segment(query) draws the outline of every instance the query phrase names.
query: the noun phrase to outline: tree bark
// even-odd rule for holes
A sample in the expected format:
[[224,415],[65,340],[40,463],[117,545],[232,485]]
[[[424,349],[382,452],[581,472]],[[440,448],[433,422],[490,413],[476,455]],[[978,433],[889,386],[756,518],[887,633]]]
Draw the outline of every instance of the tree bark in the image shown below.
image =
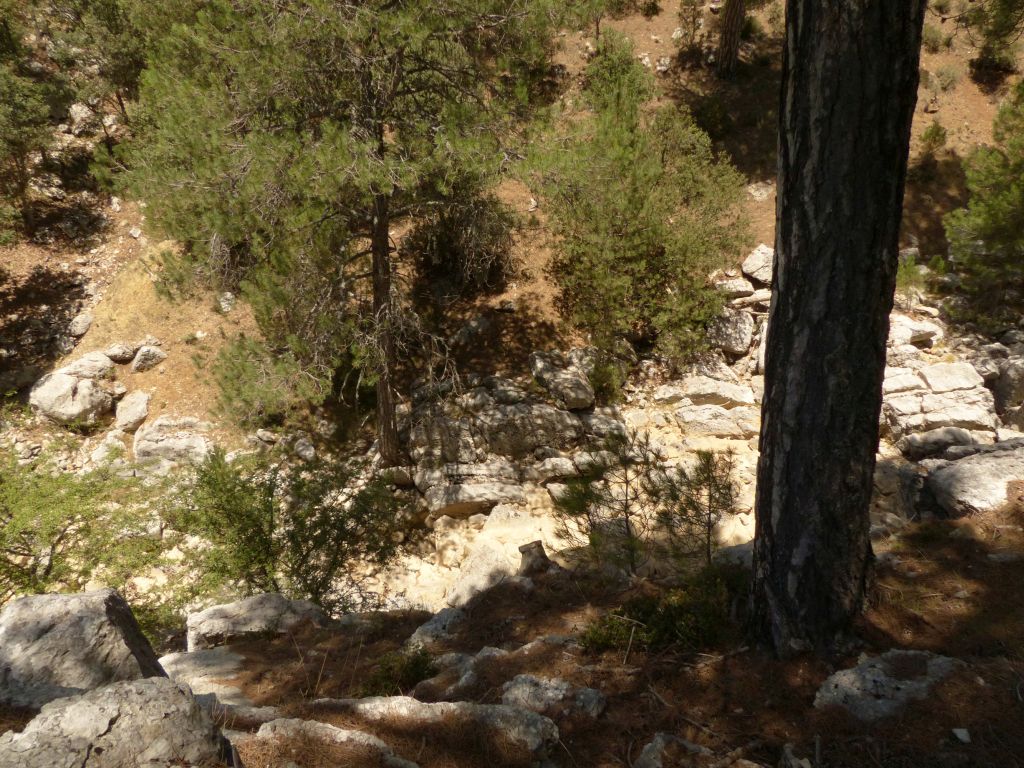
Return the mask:
[[782,655],[810,649],[821,651],[838,646],[862,607],[872,560],[868,512],[873,483],[889,314],[893,303],[903,194],[912,117],[915,104],[925,0],[789,0],[787,11],[780,121],[776,249],[766,363],[757,489],[752,630]]
[[745,0],[726,0],[722,15],[717,56],[717,71],[720,77],[728,77],[734,72],[738,57],[740,40],[745,14]]
[[372,261],[373,305],[376,327],[377,341],[381,358],[376,388],[377,402],[377,427],[379,452],[384,466],[393,466],[400,463],[401,454],[396,415],[396,395],[393,379],[395,349],[392,322],[392,286],[389,225],[390,221],[390,196],[378,193],[374,199],[371,243]]

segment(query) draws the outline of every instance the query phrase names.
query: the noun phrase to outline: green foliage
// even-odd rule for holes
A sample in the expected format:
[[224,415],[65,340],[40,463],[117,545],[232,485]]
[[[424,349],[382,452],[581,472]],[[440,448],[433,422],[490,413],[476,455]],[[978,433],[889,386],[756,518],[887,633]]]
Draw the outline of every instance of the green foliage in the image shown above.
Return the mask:
[[309,375],[290,350],[285,349],[275,353],[265,343],[249,337],[241,336],[224,346],[219,352],[213,364],[213,374],[220,390],[219,403],[220,410],[238,423],[251,427],[283,424],[292,415],[309,404],[322,402],[329,391],[330,380]]
[[426,649],[420,648],[412,651],[387,653],[379,658],[374,670],[364,683],[361,696],[384,696],[407,695],[420,682],[430,678],[437,674],[437,669]]
[[590,624],[581,636],[581,647],[591,651],[638,649],[658,650],[673,647],[692,652],[721,646],[736,636],[735,610],[747,590],[749,572],[736,566],[712,565],[702,569],[681,586],[660,595],[647,595],[633,599]]
[[925,279],[913,253],[900,257],[896,279],[896,292],[904,297],[911,298],[922,291],[925,285]]
[[929,4],[929,9],[941,16],[946,16],[950,14],[952,8],[952,4],[951,0],[932,0]]
[[943,49],[951,46],[952,42],[952,36],[944,33],[940,27],[927,22],[924,26],[922,36],[922,44],[925,50],[930,53],[937,53]]
[[501,286],[514,274],[515,267],[512,253],[513,235],[517,222],[512,211],[492,194],[465,194],[458,202],[440,208],[429,215],[404,239],[402,249],[416,261],[425,275],[449,280],[455,289],[461,293],[492,290]]
[[961,76],[961,72],[959,68],[953,65],[944,65],[936,71],[935,79],[939,87],[943,91],[948,91],[953,89],[959,81]]
[[[22,213],[32,172],[31,156],[35,153],[45,149],[49,142],[49,107],[47,102],[48,92],[46,85],[31,74],[29,53],[23,47],[21,41],[24,31],[20,23],[19,9],[13,0],[0,0],[0,204],[8,208],[0,224],[0,231],[13,232],[16,220],[9,209],[14,206]],[[5,239],[13,239],[9,233]]]
[[215,451],[196,471],[188,488],[180,495],[181,503],[171,514],[176,528],[207,540],[210,544],[196,552],[202,589],[210,590],[226,584],[253,593],[277,590],[293,597],[311,600],[333,614],[362,606],[368,599],[361,587],[363,579],[391,561],[401,549],[397,542],[402,522],[399,502],[385,485],[374,481],[357,490],[353,485],[358,469],[333,462],[318,462],[288,468],[255,460],[228,462],[222,451]]
[[695,53],[699,51],[700,35],[702,27],[704,4],[703,0],[680,0],[678,18],[682,35],[679,42],[682,50],[688,53]]
[[762,39],[765,37],[765,29],[757,17],[748,14],[744,18],[740,34],[741,39],[746,41]]
[[594,390],[597,403],[601,405],[613,405],[622,401],[622,388],[625,383],[626,377],[623,362],[607,354],[600,354],[595,362],[588,378]]
[[595,345],[609,352],[620,338],[654,339],[658,352],[677,362],[701,346],[705,325],[718,314],[722,300],[706,278],[738,245],[740,176],[714,154],[709,139],[680,107],[666,106],[649,113],[644,111],[650,76],[631,56],[631,47],[620,39],[610,39],[588,68],[586,94],[596,112],[567,137],[549,142],[549,151],[534,159],[560,244],[551,269],[562,290],[562,308],[574,323],[589,332]]
[[697,452],[695,463],[690,467],[680,466],[666,471],[660,489],[663,505],[660,511],[660,523],[666,534],[669,553],[678,561],[685,562],[695,556],[703,556],[706,565],[710,566],[715,543],[715,531],[723,516],[735,512],[737,489],[733,476],[733,456],[729,453],[718,454],[703,450]]
[[[455,212],[495,178],[506,158],[498,139],[513,116],[528,105],[553,49],[549,26],[558,15],[554,0],[539,0],[522,7],[518,0],[421,0],[399,3],[348,3],[341,0],[209,0],[190,23],[173,25],[154,47],[141,78],[136,141],[116,151],[112,162],[126,169],[119,186],[149,202],[153,223],[186,245],[194,265],[228,286],[243,284],[263,334],[273,349],[288,349],[296,364],[320,383],[357,363],[369,377],[394,364],[379,342],[383,335],[413,331],[400,298],[373,284],[368,244],[376,227],[387,232],[391,219],[463,226],[470,215],[483,215],[484,235],[447,233],[447,257],[497,259],[496,227],[501,217],[486,203],[471,211]],[[428,346],[406,341],[409,365],[420,361]],[[388,253],[378,237],[378,257],[387,273],[395,272]],[[479,275],[475,265],[458,265],[463,274]]]
[[0,604],[16,595],[57,591],[79,591],[91,580],[122,588],[127,580],[159,561],[163,546],[145,533],[147,517],[139,512],[137,488],[131,481],[118,478],[109,470],[99,470],[80,475],[60,471],[44,460],[21,466],[10,454],[0,456]]
[[982,2],[971,3],[966,9],[962,22],[970,33],[972,41],[979,49],[978,58],[971,63],[975,75],[988,71],[1012,72],[1016,70],[1016,48],[1024,29],[1024,3],[1019,0],[986,0]]
[[931,125],[922,132],[921,139],[921,154],[926,157],[933,156],[947,144],[948,133],[944,126],[937,120],[934,120]]
[[656,7],[658,3],[642,0],[574,0],[566,5],[567,23],[587,27],[593,27],[596,38],[601,39],[601,22],[608,17],[615,18],[623,16],[638,9]]
[[950,213],[945,220],[946,233],[949,240],[952,266],[962,279],[962,289],[968,300],[967,316],[993,332],[1015,325],[1020,315],[1024,293],[1024,84],[1018,84],[1001,107],[994,124],[994,143],[975,150],[967,160],[965,168],[969,199],[967,207]]

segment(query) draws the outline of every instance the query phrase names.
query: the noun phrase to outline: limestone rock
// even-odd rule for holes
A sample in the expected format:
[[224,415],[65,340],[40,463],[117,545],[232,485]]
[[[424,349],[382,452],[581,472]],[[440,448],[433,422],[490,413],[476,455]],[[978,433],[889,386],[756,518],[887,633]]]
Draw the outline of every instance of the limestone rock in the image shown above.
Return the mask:
[[715,283],[715,287],[728,299],[741,298],[751,296],[754,292],[754,288],[751,282],[745,278],[741,277],[723,279]]
[[1024,358],[1015,358],[1005,362],[1000,368],[999,376],[995,381],[993,389],[997,411],[1001,414],[1011,409],[1024,405]]
[[114,368],[114,362],[102,352],[94,351],[86,354],[61,368],[56,372],[83,379],[102,379],[108,377]]
[[910,701],[923,699],[933,685],[953,672],[962,662],[923,651],[893,649],[877,657],[863,659],[857,666],[833,674],[820,686],[813,705],[818,708],[834,705],[842,707],[861,720],[872,721],[895,714]]
[[68,333],[73,337],[77,338],[85,335],[91,327],[94,319],[92,315],[86,312],[82,312],[74,317],[68,327]]
[[83,423],[92,424],[112,409],[113,399],[109,392],[96,382],[88,378],[82,379],[63,373],[58,372],[46,375],[31,389],[29,403],[46,418],[61,424]]
[[890,330],[888,340],[889,346],[894,348],[909,345],[919,349],[932,347],[936,341],[944,338],[944,332],[941,326],[933,322],[927,321],[914,320],[904,315],[897,313],[893,313],[890,318]]
[[728,409],[718,405],[705,405],[701,406],[684,406],[676,411],[676,418],[687,433],[707,435],[723,438],[740,439],[748,439],[758,434],[759,428],[760,413],[757,408],[747,406]]
[[75,136],[80,136],[88,134],[94,131],[99,126],[99,121],[95,112],[86,104],[81,102],[77,102],[70,105],[68,109],[68,126],[71,133]]
[[198,431],[206,427],[196,419],[188,418],[175,419],[169,416],[161,416],[137,430],[133,447],[136,460],[141,463],[152,461],[164,461],[173,463],[184,462],[198,463],[204,460],[212,450],[213,446],[210,440]]
[[606,706],[605,698],[598,690],[590,688],[579,689],[561,678],[540,678],[527,674],[519,674],[502,687],[502,703],[540,713],[551,712],[565,715],[575,710],[594,718],[598,717]]
[[242,694],[239,688],[230,684],[242,669],[244,658],[224,647],[219,647],[165,655],[159,659],[159,663],[173,681],[188,685],[195,695],[202,697],[214,697],[218,703],[232,705],[252,705],[250,701]]
[[117,403],[115,421],[115,427],[128,432],[134,432],[147,419],[150,394],[138,390],[128,394]]
[[524,498],[522,488],[517,485],[500,482],[475,482],[433,486],[427,490],[425,496],[430,514],[436,516],[467,517],[474,514],[488,511],[498,504],[522,502]]
[[568,410],[578,410],[590,408],[594,405],[595,393],[586,373],[558,352],[535,352],[530,355],[531,370],[537,382]]
[[227,604],[215,606],[196,613],[189,614],[186,622],[188,651],[210,648],[248,637],[282,633],[305,624],[324,626],[327,618],[318,607],[307,601],[291,600],[278,593],[265,593]]
[[411,648],[418,648],[449,638],[451,630],[461,621],[465,618],[465,612],[459,608],[449,607],[440,611],[415,630],[405,645]]
[[942,393],[960,390],[968,390],[983,387],[984,381],[971,364],[966,362],[958,362],[954,363],[940,363],[921,368],[919,374],[933,393]]
[[752,389],[748,386],[720,381],[704,376],[691,376],[684,380],[682,388],[686,398],[694,405],[718,405],[728,408],[746,405],[753,405],[755,401]]
[[232,742],[241,748],[254,742],[273,742],[281,740],[306,744],[315,743],[326,746],[332,744],[350,747],[360,747],[375,755],[365,759],[372,761],[372,765],[387,768],[418,768],[417,764],[396,756],[391,748],[384,742],[375,736],[355,730],[339,728],[324,722],[292,719],[276,719],[261,725],[255,734],[241,736]]
[[715,319],[708,328],[707,337],[708,342],[711,346],[720,349],[728,355],[745,355],[749,350],[752,344],[755,325],[753,315],[749,312],[742,310],[726,309],[721,316]]
[[558,729],[550,719],[532,712],[506,705],[478,704],[467,702],[447,702],[425,703],[409,697],[374,697],[359,699],[319,700],[314,704],[325,709],[348,713],[369,723],[386,722],[393,727],[411,731],[437,724],[443,724],[449,727],[456,723],[485,739],[492,739],[512,745],[542,759],[558,742]]
[[941,427],[921,433],[911,434],[902,438],[897,442],[896,446],[908,459],[917,460],[940,454],[952,446],[963,445],[973,445],[979,441],[975,434],[968,430],[956,427]]
[[142,372],[151,369],[166,359],[167,354],[158,347],[150,345],[144,345],[137,350],[131,365],[132,372]]
[[476,422],[485,443],[491,453],[517,458],[522,458],[540,447],[566,448],[577,443],[583,434],[582,424],[577,416],[569,412],[544,404],[524,404],[500,405],[478,416]]
[[104,350],[104,354],[115,363],[122,364],[130,363],[134,357],[140,345],[138,344],[130,344],[122,342],[118,342]]
[[756,281],[765,284],[771,284],[774,259],[774,249],[763,243],[747,256],[741,267],[744,274]]
[[989,511],[1000,508],[1008,502],[1008,487],[1011,482],[1024,481],[1024,448],[1019,447],[1008,450],[999,450],[998,443],[991,452],[978,453],[951,463],[930,473],[926,482],[940,507],[949,514],[957,516]]
[[68,595],[34,595],[11,601],[0,613],[0,703],[36,708],[57,698],[78,694],[113,682],[165,675],[151,646],[141,631],[127,603],[114,591],[109,589]]
[[0,737],[0,765],[23,768],[140,768],[176,768],[180,766],[203,768],[227,764],[227,745],[218,729],[187,687],[162,677],[114,683],[82,695],[63,698],[46,705],[21,733],[8,732]]

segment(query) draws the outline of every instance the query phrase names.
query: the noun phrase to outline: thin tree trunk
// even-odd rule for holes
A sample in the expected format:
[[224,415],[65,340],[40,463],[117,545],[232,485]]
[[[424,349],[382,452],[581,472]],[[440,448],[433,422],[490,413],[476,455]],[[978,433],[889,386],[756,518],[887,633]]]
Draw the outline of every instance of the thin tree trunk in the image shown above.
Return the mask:
[[861,609],[872,562],[868,513],[873,480],[889,314],[893,303],[902,204],[911,124],[917,91],[920,42],[925,0],[846,2],[835,0],[789,0],[787,11],[780,126],[777,232],[757,487],[752,630],[783,656],[804,649],[824,650],[840,643]]
[[398,434],[396,414],[396,396],[393,379],[395,349],[392,325],[391,267],[390,254],[389,214],[390,196],[378,193],[374,199],[374,211],[371,242],[372,259],[373,307],[377,329],[377,341],[382,359],[376,387],[377,399],[377,424],[379,452],[384,466],[394,466],[400,462],[401,452]]
[[738,57],[740,40],[745,14],[745,0],[726,0],[722,16],[717,57],[717,71],[720,77],[728,77],[734,72]]

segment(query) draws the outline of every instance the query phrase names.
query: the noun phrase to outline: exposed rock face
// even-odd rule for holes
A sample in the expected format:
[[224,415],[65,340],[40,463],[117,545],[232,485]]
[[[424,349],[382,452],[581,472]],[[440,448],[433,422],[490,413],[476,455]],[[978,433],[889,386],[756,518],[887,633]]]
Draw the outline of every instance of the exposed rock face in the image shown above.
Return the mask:
[[409,697],[372,697],[363,699],[319,700],[316,704],[330,710],[349,713],[369,723],[385,721],[397,727],[414,729],[435,724],[462,722],[485,738],[503,741],[538,757],[544,757],[558,742],[558,729],[550,719],[532,712],[509,706],[453,702],[424,703]]
[[717,405],[702,405],[700,406],[684,406],[676,411],[676,417],[684,430],[723,438],[748,439],[758,434],[759,430],[760,412],[754,407],[727,408]]
[[754,392],[749,386],[716,380],[706,376],[692,376],[684,379],[681,389],[686,400],[693,405],[718,405],[728,408],[755,404]]
[[1024,481],[1024,447],[1013,444],[995,444],[983,451],[950,463],[931,472],[926,483],[940,507],[950,515],[958,516],[994,510],[1004,506],[1009,500],[1008,490],[1011,483]]
[[187,616],[187,647],[189,651],[212,647],[250,636],[282,633],[304,624],[326,626],[326,617],[320,609],[308,601],[291,600],[278,593],[266,593],[231,603],[212,607]]
[[499,406],[481,415],[478,420],[485,443],[490,452],[511,457],[524,457],[538,448],[548,446],[559,448],[568,447],[579,441],[583,434],[582,422],[572,414],[545,404],[520,404],[509,406]]
[[896,348],[909,345],[920,349],[929,348],[944,337],[945,333],[941,326],[934,322],[923,320],[916,320],[901,314],[893,314],[890,319],[890,330],[888,342],[890,346]]
[[36,708],[55,699],[88,691],[113,682],[165,675],[153,650],[141,631],[126,602],[112,589],[69,595],[40,595],[21,598],[10,603],[0,613],[0,703]]
[[176,768],[182,766],[205,768],[227,764],[227,745],[219,731],[188,689],[165,678],[151,678],[144,680],[118,682],[82,695],[64,698],[46,705],[21,733],[8,732],[0,737],[0,765],[23,768],[140,768]]
[[215,697],[218,703],[233,705],[251,705],[250,701],[243,695],[238,687],[230,684],[242,669],[243,657],[223,647],[219,647],[182,653],[171,653],[160,658],[159,662],[170,678],[178,683],[187,684],[195,695],[201,697]]
[[558,352],[535,352],[530,357],[531,370],[538,383],[568,410],[577,410],[589,408],[594,405],[595,393],[587,375],[582,369]]
[[816,695],[814,705],[818,708],[834,705],[843,707],[861,720],[870,721],[893,715],[910,701],[923,699],[933,685],[953,672],[961,663],[956,660],[922,651],[891,650],[879,656],[862,660],[857,666],[833,674],[823,683]]
[[477,482],[441,485],[434,486],[428,489],[425,495],[430,513],[435,516],[467,517],[474,514],[488,511],[497,505],[503,503],[521,502],[525,499],[520,485],[498,482]]
[[461,621],[465,618],[465,612],[458,608],[450,607],[441,610],[416,630],[405,644],[411,648],[419,648],[449,638],[451,630]]
[[176,419],[168,416],[162,416],[136,431],[134,442],[134,451],[136,460],[141,463],[149,461],[184,462],[199,463],[208,456],[214,446],[206,436],[198,432],[207,426],[193,418]]
[[60,424],[94,424],[102,416],[110,412],[113,404],[113,397],[102,385],[89,378],[78,378],[72,375],[56,372],[44,377],[31,389],[29,404],[47,418]]
[[135,391],[128,394],[118,402],[115,414],[115,427],[128,432],[133,432],[145,421],[148,415],[149,394],[142,391]]
[[985,388],[983,379],[969,363],[938,363],[915,370],[895,368],[887,368],[884,386],[883,419],[892,437],[898,440],[910,434],[949,427],[967,430],[993,433],[997,425],[992,394]]
[[747,256],[741,267],[744,274],[759,283],[770,284],[772,280],[772,274],[774,259],[774,249],[765,244],[761,244]]
[[166,352],[155,346],[149,345],[144,345],[137,350],[131,365],[132,372],[140,372],[148,370],[154,367],[167,358]]

